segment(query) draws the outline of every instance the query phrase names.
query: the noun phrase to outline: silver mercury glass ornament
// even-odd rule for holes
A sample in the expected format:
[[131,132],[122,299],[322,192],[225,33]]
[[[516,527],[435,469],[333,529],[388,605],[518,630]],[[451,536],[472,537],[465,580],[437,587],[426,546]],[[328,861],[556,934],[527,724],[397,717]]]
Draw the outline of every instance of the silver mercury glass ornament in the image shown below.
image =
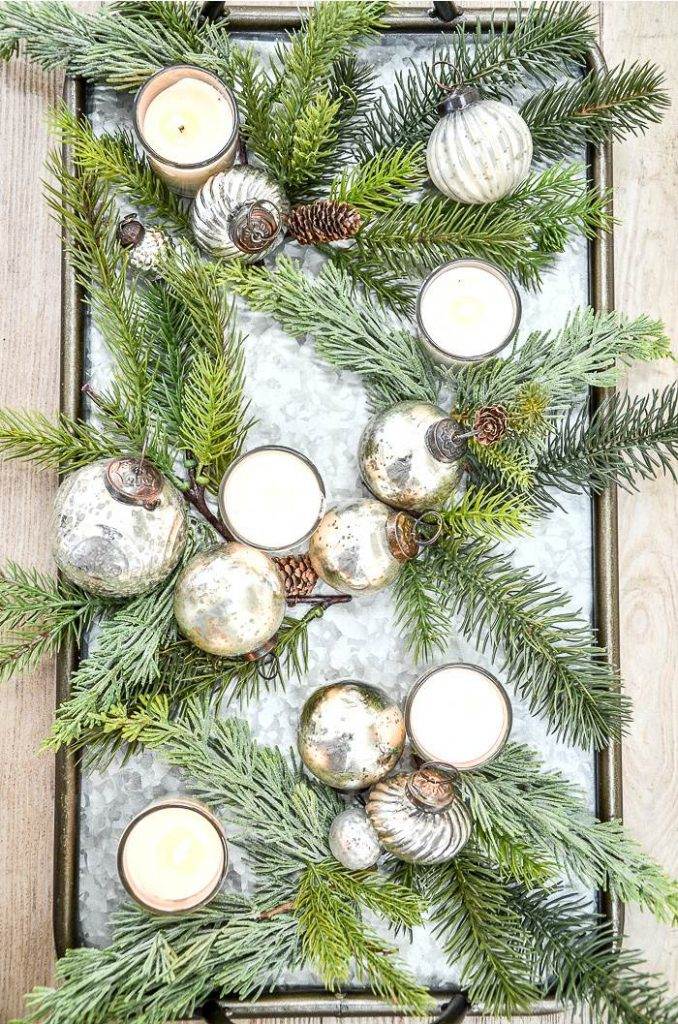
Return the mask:
[[153,466],[144,460],[135,458],[118,458],[98,461],[75,471],[62,482],[56,494],[52,522],[54,556],[58,567],[67,579],[93,594],[114,597],[127,597],[145,593],[163,581],[177,565],[185,547],[187,536],[187,518],[184,500],[178,490]]
[[472,823],[468,809],[459,796],[448,769],[428,762],[409,774],[400,774],[383,780],[371,789],[365,811],[383,847],[399,859],[410,863],[437,864],[453,859],[467,843],[472,831]]
[[361,475],[365,484],[375,497],[389,505],[413,511],[422,511],[441,504],[454,492],[462,478],[467,435],[459,424],[438,407],[426,402],[406,401],[379,412],[370,419],[361,436],[358,455]]
[[351,791],[364,789],[385,776],[399,760],[405,743],[404,719],[400,707],[387,693],[375,687],[361,682],[346,680],[321,687],[308,698],[301,711],[297,738],[299,754],[308,770],[327,785],[340,790]]
[[246,165],[238,165],[213,176],[199,189],[192,206],[191,214],[192,229],[196,242],[205,253],[226,260],[241,258],[248,262],[260,259],[272,251],[283,241],[290,207],[288,201],[275,181],[262,170]]
[[429,514],[425,520],[416,520],[405,512],[393,510],[375,499],[361,499],[330,509],[324,516],[309,542],[309,557],[317,575],[336,590],[357,595],[373,593],[392,584],[398,575],[403,564],[416,556],[422,547],[433,543],[440,534],[441,524],[435,513]]
[[334,857],[348,870],[364,870],[375,865],[383,852],[378,837],[363,808],[358,806],[352,806],[336,815],[330,827],[328,839],[330,849]]
[[264,552],[236,543],[225,543],[195,555],[185,566],[178,578],[174,593],[174,613],[181,633],[199,648],[212,654],[227,657],[245,656],[256,658],[268,653],[274,646],[272,639],[282,623],[286,605],[283,581],[273,561]]

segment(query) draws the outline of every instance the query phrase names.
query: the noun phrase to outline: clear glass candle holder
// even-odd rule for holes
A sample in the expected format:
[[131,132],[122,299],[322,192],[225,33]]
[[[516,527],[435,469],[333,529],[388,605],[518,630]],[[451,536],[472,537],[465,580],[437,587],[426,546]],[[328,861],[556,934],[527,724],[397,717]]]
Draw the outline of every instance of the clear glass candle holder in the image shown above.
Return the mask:
[[[317,468],[310,459],[295,449],[276,445],[266,445],[245,452],[232,462],[221,481],[218,499],[221,518],[229,533],[242,543],[276,555],[282,555],[302,549],[318,526],[325,512],[326,494],[323,480]],[[286,481],[282,478],[286,472],[291,477]]]
[[432,272],[424,281],[419,290],[416,303],[416,321],[420,340],[433,359],[445,365],[451,365],[478,362],[497,355],[512,341],[520,324],[522,309],[519,293],[511,280],[501,269],[486,261],[475,259],[460,259],[446,263]]
[[[450,663],[428,670],[416,681],[408,694],[405,705],[405,726],[413,751],[423,762],[432,762],[460,771],[477,769],[495,758],[505,746],[512,728],[512,707],[505,689],[493,675],[479,666],[466,663]],[[456,696],[454,690],[456,677],[458,688]]]
[[[197,800],[176,796],[172,796],[155,801],[145,808],[128,823],[119,841],[117,852],[117,866],[120,879],[126,891],[137,904],[156,914],[166,915],[185,913],[206,905],[216,896],[226,876],[229,861],[226,835],[220,822],[210,810]],[[144,888],[132,862],[132,857],[135,834],[139,838],[139,827],[144,828],[147,837],[152,835],[153,816],[161,812],[174,810],[186,811],[196,816],[196,827],[203,828],[207,822],[214,835],[213,853],[218,848],[214,870],[203,885],[181,897],[150,891],[150,887]],[[207,833],[212,843],[212,832]],[[144,836],[140,840],[143,849]],[[190,816],[185,821],[190,822]]]
[[[136,95],[134,106],[134,125],[136,133],[152,167],[160,177],[164,179],[172,190],[186,196],[193,196],[208,179],[218,172],[229,168],[234,164],[237,152],[239,131],[239,116],[234,94],[217,76],[201,68],[187,64],[176,64],[160,70],[146,81]],[[149,106],[160,93],[184,79],[192,79],[205,83],[215,89],[227,104],[233,119],[232,130],[223,138],[215,139],[214,153],[207,158],[194,161],[176,161],[154,150],[148,141],[144,132],[144,123]]]

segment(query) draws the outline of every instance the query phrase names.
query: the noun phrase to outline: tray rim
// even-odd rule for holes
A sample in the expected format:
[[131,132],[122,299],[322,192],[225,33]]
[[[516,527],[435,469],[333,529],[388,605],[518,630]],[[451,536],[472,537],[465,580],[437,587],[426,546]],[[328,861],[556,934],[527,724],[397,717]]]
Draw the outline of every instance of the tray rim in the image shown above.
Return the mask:
[[[77,942],[80,772],[77,756],[62,748],[55,757],[53,929],[56,954],[60,957]],[[594,626],[612,667],[618,670],[620,658],[617,499],[615,486],[592,498]],[[317,1016],[394,1017],[394,1007],[367,993],[336,995],[319,990],[283,992],[243,1001],[220,1000],[207,1006],[206,1019],[217,1022],[229,1020],[231,1015],[248,1018]],[[81,386],[83,363],[84,295],[64,254],[68,231],[62,233],[62,284],[60,412],[73,418],[81,415]],[[623,803],[621,741],[615,741],[595,755],[596,811],[600,820],[622,819]],[[599,312],[614,308],[613,231],[598,232],[589,243],[589,302]],[[302,7],[313,6],[306,1],[294,9],[276,5],[260,7],[229,4],[229,26],[236,31],[261,31],[299,27]],[[454,24],[437,21],[416,2],[397,3],[387,19],[387,31],[443,32]],[[609,191],[612,183],[612,147],[610,143],[599,147],[588,147],[588,171],[590,183],[600,192]],[[486,28],[491,22],[515,24],[515,6],[503,4],[491,11],[466,7],[454,23],[472,29],[478,19]],[[75,643],[62,647],[56,664],[56,704],[69,697],[71,676],[79,661]],[[621,942],[624,924],[624,905],[618,898],[598,893],[599,905],[604,918],[610,923],[615,943]],[[68,77],[64,85],[63,99],[72,113],[84,112],[86,81]],[[587,71],[602,71],[607,65],[599,45],[593,45],[585,56]],[[528,1015],[538,1017],[558,1012],[562,1007],[555,999],[548,998],[533,1005]],[[612,388],[590,390],[590,403],[592,410],[614,392]],[[432,991],[440,1010],[453,991]],[[70,168],[73,161],[66,146],[63,157]],[[482,1014],[482,1007],[471,1007],[471,1017]]]

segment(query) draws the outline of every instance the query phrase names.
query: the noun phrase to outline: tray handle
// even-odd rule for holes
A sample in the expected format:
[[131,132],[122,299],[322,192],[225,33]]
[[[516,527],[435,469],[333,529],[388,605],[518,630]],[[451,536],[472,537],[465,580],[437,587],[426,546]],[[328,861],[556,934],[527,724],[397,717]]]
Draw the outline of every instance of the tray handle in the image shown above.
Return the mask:
[[459,5],[453,2],[447,2],[447,0],[434,0],[431,11],[429,12],[430,18],[436,18],[449,25],[463,17],[463,11]]

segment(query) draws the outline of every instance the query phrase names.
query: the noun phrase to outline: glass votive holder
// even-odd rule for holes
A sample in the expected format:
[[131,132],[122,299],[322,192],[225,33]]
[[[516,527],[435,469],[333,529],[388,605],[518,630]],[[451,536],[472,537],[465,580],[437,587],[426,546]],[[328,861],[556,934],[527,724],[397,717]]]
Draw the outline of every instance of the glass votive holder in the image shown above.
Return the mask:
[[167,183],[172,190],[187,196],[193,196],[212,175],[233,165],[238,147],[239,116],[233,92],[215,75],[194,65],[176,64],[161,70],[148,79],[137,93],[134,105],[134,128],[151,166]]
[[522,312],[520,296],[514,284],[504,272],[489,262],[476,259],[458,259],[443,265],[431,273],[421,285],[416,302],[416,319],[420,340],[435,361],[447,365],[480,362],[501,352],[515,336],[519,326]]
[[321,475],[315,466],[305,455],[289,447],[269,445],[253,449],[241,455],[231,463],[221,482],[219,493],[219,508],[223,523],[236,540],[255,548],[280,555],[300,549],[309,539],[322,519],[325,509],[325,488]]
[[139,813],[126,827],[118,843],[117,866],[122,884],[133,900],[146,909],[158,914],[171,914],[191,911],[209,903],[220,889],[228,868],[228,851],[225,833],[220,823],[210,810],[196,800],[180,797],[167,797],[151,804]]
[[463,663],[449,663],[428,671],[415,682],[406,699],[405,710],[406,729],[414,752],[425,762],[432,761],[461,771],[476,769],[489,762],[500,753],[508,739],[512,723],[512,710],[510,701],[504,688],[494,676],[479,666]]

